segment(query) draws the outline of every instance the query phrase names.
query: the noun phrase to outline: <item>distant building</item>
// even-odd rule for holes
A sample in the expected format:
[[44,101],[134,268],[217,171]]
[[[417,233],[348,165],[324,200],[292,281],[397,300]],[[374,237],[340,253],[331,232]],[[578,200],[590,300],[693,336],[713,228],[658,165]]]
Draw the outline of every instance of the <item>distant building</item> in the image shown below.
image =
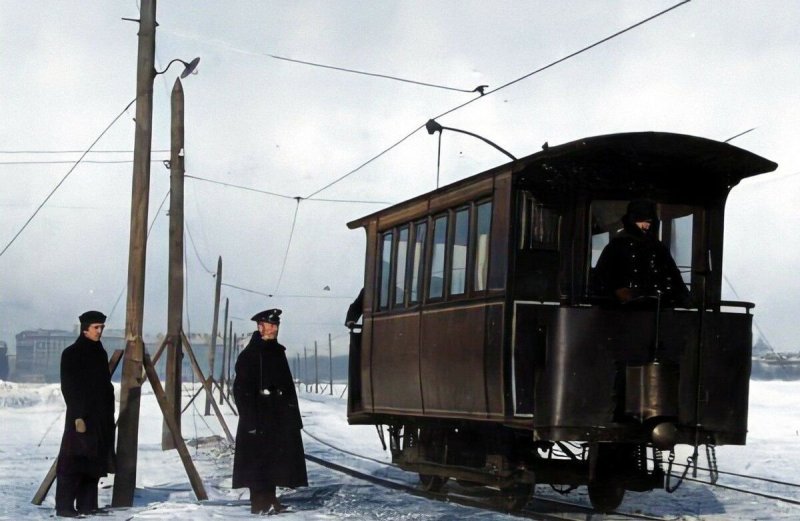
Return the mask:
[[9,375],[9,369],[8,348],[6,342],[0,340],[0,380],[7,380]]
[[16,335],[16,349],[17,355],[15,373],[15,380],[23,382],[58,382],[60,378],[60,357],[63,350],[75,341],[76,336],[71,331],[39,329],[34,331],[24,331]]
[[[44,382],[51,383],[60,381],[60,364],[61,354],[65,348],[74,343],[78,335],[77,326],[74,331],[40,329],[24,331],[16,335],[16,361],[14,375],[14,380],[22,382]],[[109,355],[116,349],[125,349],[124,332],[106,329],[102,338],[103,344]]]

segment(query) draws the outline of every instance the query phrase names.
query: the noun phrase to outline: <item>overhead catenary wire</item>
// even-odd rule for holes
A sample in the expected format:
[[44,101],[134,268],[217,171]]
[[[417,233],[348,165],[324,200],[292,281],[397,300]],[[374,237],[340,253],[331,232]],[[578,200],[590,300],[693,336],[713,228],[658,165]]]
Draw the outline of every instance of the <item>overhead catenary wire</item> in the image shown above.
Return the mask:
[[210,275],[215,275],[215,272],[209,269],[205,264],[200,256],[196,246],[186,219],[184,219],[184,227],[185,229],[194,253],[200,264],[205,271]]
[[471,89],[465,89],[446,86],[413,80],[384,74],[362,71],[336,66],[328,65],[279,56],[271,54],[265,54],[274,59],[334,70],[362,75],[387,79],[424,86],[461,92],[468,93],[477,93],[482,96],[487,85],[481,85]]
[[19,230],[6,245],[0,253],[1,258],[9,248],[23,232],[47,202],[55,193],[82,161],[95,145],[106,133],[128,110],[136,101],[134,97],[125,107],[107,126],[97,137],[91,144],[74,163],[72,167],[56,185]]
[[296,200],[296,204],[291,226],[289,236],[286,247],[281,267],[275,288],[276,294],[280,287],[288,258],[289,253],[296,225],[297,216],[299,211],[300,204],[301,198],[297,197]]
[[[147,230],[146,237],[147,241],[154,226],[156,220],[160,214],[164,204],[172,191],[168,190],[167,191],[153,217]],[[121,290],[111,310],[108,315],[107,319],[110,323],[110,321],[127,287],[127,280]]]
[[[84,153],[84,150],[0,150],[0,154],[27,154],[31,155],[36,154],[67,154]],[[134,150],[91,150],[87,153],[92,154],[123,153],[134,153]],[[152,153],[169,153],[170,149],[162,150],[151,150]]]
[[[533,71],[517,78],[487,92],[483,95],[469,100],[430,119],[437,119],[461,109],[478,100],[486,98],[490,95],[528,78],[594,48],[657,18],[691,1],[692,0],[684,0],[674,5],[610,35]],[[310,199],[316,195],[336,184],[353,174],[404,142],[426,125],[422,124],[404,137],[362,164],[307,196],[306,199]]]
[[216,180],[190,175],[184,177],[228,187],[277,197],[287,199],[297,200],[298,198],[304,201],[319,202],[344,203],[363,204],[375,204],[390,205],[394,203],[385,201],[359,200],[339,199],[308,199],[300,197],[287,195],[246,186],[234,184]]
[[[53,160],[49,161],[0,161],[0,165],[12,165],[16,166],[27,165],[64,164],[70,164],[76,162],[71,160]],[[122,164],[133,163],[133,160],[82,160],[82,164]],[[165,161],[167,159],[151,159],[150,163],[159,163]]]
[[[313,295],[291,294],[277,294],[267,293],[249,288],[223,282],[222,281],[221,285],[242,291],[263,296],[270,298],[298,298],[321,299],[336,299],[349,300],[353,297],[346,296],[324,295]],[[236,319],[248,321],[250,320],[236,317],[232,317]]]

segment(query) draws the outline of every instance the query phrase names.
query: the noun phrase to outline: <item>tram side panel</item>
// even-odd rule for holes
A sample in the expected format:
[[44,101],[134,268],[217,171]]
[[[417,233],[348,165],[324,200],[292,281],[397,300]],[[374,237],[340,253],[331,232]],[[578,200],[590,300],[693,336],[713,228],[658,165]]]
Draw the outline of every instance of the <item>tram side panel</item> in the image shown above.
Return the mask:
[[374,412],[421,415],[423,411],[420,376],[420,315],[416,313],[399,316],[376,317],[372,321],[372,354],[371,358]]
[[419,365],[425,411],[426,416],[434,417],[485,418],[487,411],[485,373],[485,330],[486,308],[483,304],[473,306],[424,311],[422,317],[422,328]]

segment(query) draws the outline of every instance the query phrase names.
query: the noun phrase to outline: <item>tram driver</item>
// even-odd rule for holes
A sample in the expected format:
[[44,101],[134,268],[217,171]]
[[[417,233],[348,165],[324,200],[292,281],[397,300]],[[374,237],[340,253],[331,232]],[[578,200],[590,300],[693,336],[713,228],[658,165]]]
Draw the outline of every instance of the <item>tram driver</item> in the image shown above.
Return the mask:
[[690,303],[689,292],[676,265],[668,249],[658,238],[658,234],[660,222],[657,215],[656,205],[653,201],[645,199],[637,199],[629,202],[626,213],[622,218],[623,228],[622,232],[611,240],[602,251],[594,271],[593,286],[593,294],[610,298],[616,303],[639,307],[655,307],[656,300],[660,298],[660,306],[687,307]]

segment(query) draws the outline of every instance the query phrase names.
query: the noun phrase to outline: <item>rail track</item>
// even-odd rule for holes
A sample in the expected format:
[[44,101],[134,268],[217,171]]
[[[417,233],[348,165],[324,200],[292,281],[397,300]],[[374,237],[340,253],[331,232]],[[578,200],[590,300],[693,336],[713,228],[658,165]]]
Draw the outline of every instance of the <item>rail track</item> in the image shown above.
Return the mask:
[[[537,496],[533,498],[528,507],[520,511],[511,512],[506,508],[492,503],[491,498],[478,498],[461,493],[455,486],[447,493],[436,493],[424,491],[415,486],[372,476],[345,466],[327,461],[316,456],[307,456],[308,460],[323,466],[388,488],[394,488],[421,497],[437,500],[445,500],[460,504],[537,519],[571,519],[575,517],[566,517],[561,512],[557,515],[547,512],[555,507],[571,514],[583,514],[595,512],[591,507],[578,503]],[[768,499],[780,503],[800,506],[800,500],[756,490],[752,488],[744,488],[696,478],[687,475],[683,480],[718,489],[730,491],[753,497]],[[397,465],[344,449],[321,439],[304,429],[304,433],[317,442],[340,453],[403,471]],[[716,470],[717,474],[730,476],[758,483],[766,483],[800,490],[800,483],[785,481],[738,473]],[[605,519],[623,518],[628,519],[668,519],[664,517],[650,516],[639,513],[629,513],[618,511]],[[708,468],[698,467],[698,471],[709,473],[713,471]],[[686,464],[674,463],[675,466],[686,468]],[[537,508],[531,510],[531,505]]]
[[[341,464],[333,462],[307,452],[306,460],[329,469],[388,489],[400,491],[415,496],[503,513],[523,518],[552,521],[587,519],[587,514],[597,513],[594,509],[583,504],[542,497],[535,497],[521,510],[511,511],[503,505],[504,499],[501,494],[490,496],[481,496],[469,495],[467,491],[456,485],[450,488],[447,493],[426,491],[416,486],[369,474]],[[341,453],[357,458],[373,462],[386,467],[391,467],[404,472],[396,465],[344,449],[323,440],[304,429],[303,432],[318,443]],[[604,519],[627,519],[662,520],[666,518],[636,513],[620,511],[605,515]]]

